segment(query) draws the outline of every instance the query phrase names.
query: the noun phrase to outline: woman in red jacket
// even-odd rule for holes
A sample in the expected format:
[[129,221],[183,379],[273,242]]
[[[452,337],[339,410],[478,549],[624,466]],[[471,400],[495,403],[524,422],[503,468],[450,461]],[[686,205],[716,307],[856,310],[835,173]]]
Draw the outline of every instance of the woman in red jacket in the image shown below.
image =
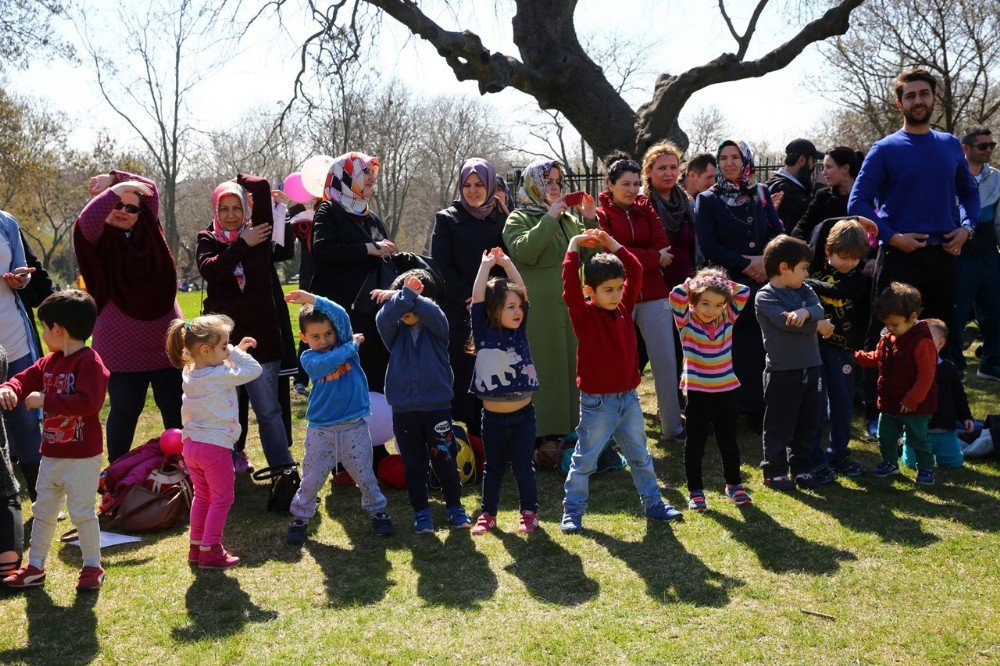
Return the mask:
[[648,198],[640,193],[641,177],[641,166],[626,153],[617,151],[605,158],[607,173],[606,190],[599,195],[600,204],[597,215],[600,226],[639,260],[643,269],[641,292],[633,314],[644,339],[652,368],[663,436],[681,440],[685,437],[680,415],[676,362],[673,334],[674,327],[668,300],[669,291],[660,269],[671,264],[673,259],[664,227]]

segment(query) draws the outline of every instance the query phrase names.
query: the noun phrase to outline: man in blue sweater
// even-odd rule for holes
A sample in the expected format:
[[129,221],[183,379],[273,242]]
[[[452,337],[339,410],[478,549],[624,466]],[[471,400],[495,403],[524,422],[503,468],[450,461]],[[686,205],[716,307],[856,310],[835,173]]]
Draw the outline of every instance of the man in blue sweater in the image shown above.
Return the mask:
[[[972,235],[980,209],[977,185],[969,170],[959,140],[952,135],[932,130],[930,125],[934,112],[936,81],[927,71],[911,68],[901,73],[894,83],[897,107],[903,115],[903,128],[875,143],[865,158],[848,201],[848,214],[867,217],[877,222],[881,244],[876,263],[873,293],[879,293],[893,281],[903,282],[918,288],[923,297],[924,316],[941,318],[951,326],[955,318],[956,283],[955,258]],[[882,325],[876,319],[869,329],[869,342],[874,346]],[[956,210],[956,198],[961,208]]]

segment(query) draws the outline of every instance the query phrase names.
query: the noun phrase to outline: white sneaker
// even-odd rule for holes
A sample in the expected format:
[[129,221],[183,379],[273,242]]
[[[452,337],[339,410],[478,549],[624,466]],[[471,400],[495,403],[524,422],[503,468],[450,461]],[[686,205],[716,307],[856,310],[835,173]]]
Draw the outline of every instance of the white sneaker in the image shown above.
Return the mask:
[[982,372],[984,371],[978,370],[976,374],[979,379],[982,379],[987,381],[1000,382],[1000,377],[988,373]]

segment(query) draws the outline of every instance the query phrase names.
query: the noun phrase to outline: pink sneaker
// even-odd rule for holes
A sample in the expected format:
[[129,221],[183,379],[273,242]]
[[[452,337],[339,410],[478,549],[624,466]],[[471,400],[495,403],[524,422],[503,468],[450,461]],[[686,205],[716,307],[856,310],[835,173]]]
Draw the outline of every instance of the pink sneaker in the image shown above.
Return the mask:
[[518,531],[523,533],[530,534],[534,533],[538,529],[539,523],[537,513],[532,511],[522,510],[520,516]]
[[188,559],[188,564],[194,566],[198,565],[200,560],[200,544],[190,544],[189,548]]
[[209,551],[200,550],[198,566],[202,569],[225,569],[234,567],[240,565],[240,558],[230,555],[221,544],[214,544]]
[[497,524],[496,517],[485,511],[481,513],[471,531],[472,535],[482,535],[494,529]]
[[254,472],[254,467],[245,453],[241,451],[233,453],[234,467],[234,474],[248,474]]

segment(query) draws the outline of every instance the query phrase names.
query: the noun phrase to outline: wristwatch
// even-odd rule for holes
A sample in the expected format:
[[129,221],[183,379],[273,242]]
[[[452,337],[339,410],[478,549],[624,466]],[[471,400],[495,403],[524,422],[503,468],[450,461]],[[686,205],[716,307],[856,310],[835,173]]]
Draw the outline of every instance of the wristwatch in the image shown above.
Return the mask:
[[967,240],[971,240],[975,234],[975,228],[972,224],[967,222],[962,224],[961,227],[967,230],[968,234]]

